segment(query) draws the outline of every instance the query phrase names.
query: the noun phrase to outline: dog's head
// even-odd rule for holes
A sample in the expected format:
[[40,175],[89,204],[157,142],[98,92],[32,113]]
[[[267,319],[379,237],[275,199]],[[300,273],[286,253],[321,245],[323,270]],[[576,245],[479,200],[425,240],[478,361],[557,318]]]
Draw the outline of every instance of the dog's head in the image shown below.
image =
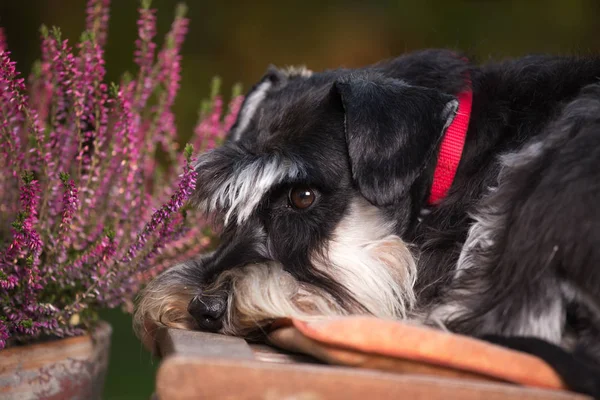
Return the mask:
[[409,248],[400,237],[415,221],[425,195],[427,183],[419,182],[419,178],[435,156],[437,145],[456,110],[457,100],[437,89],[420,86],[387,76],[382,69],[371,68],[362,70],[337,70],[313,74],[303,70],[284,71],[272,69],[250,90],[225,145],[199,157],[196,166],[199,177],[193,202],[216,218],[222,228],[221,246],[213,253],[170,269],[149,285],[138,306],[138,316],[165,324],[245,335],[279,317],[367,313],[386,318],[404,317],[414,305],[415,262]]

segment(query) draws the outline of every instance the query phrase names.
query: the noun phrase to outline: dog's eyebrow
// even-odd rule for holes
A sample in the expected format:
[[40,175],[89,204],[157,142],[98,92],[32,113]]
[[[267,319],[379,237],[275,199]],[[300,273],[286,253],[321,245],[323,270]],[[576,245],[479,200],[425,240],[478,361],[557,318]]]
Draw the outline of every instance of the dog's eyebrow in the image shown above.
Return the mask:
[[221,210],[226,211],[224,221],[226,225],[234,215],[238,225],[247,220],[268,192],[275,186],[286,180],[302,179],[307,175],[304,167],[300,164],[280,155],[268,154],[254,159],[240,161],[222,181],[202,203],[207,210]]

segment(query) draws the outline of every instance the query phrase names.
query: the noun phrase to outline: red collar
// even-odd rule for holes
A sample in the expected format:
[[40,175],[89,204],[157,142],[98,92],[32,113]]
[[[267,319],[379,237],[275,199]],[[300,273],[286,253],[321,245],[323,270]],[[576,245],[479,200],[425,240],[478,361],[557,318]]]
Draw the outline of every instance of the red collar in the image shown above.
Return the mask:
[[450,125],[447,129],[441,143],[436,167],[434,172],[432,185],[430,195],[428,201],[428,205],[437,205],[446,197],[452,184],[461,159],[469,123],[471,112],[473,95],[470,78],[467,77],[468,86],[464,91],[458,94],[457,98],[459,103],[457,112],[455,117]]

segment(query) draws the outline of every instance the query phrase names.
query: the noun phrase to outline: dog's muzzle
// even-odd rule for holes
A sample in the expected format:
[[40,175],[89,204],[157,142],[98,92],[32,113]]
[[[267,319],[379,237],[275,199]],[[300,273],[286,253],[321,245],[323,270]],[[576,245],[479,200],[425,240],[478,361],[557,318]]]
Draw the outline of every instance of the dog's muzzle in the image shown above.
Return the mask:
[[[257,228],[258,224],[249,224],[243,227],[238,227],[236,234],[221,238],[222,243],[209,257],[205,258],[199,267],[200,281],[206,282],[195,297],[190,300],[187,311],[196,322],[198,329],[211,332],[217,332],[221,330],[226,322],[228,308],[232,290],[226,277],[227,273],[241,268],[248,263],[259,263],[267,260],[264,235],[261,230]],[[221,282],[218,278],[224,278]]]

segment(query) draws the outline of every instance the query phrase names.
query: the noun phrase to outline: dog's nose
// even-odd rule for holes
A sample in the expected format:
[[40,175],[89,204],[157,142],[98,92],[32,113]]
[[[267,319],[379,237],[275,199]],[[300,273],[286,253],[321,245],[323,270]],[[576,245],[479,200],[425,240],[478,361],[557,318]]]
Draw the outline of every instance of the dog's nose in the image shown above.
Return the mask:
[[188,306],[188,311],[194,318],[198,324],[200,329],[211,332],[216,332],[222,328],[223,324],[222,317],[224,316],[227,306],[227,300],[223,296],[213,295],[198,295],[191,300]]

